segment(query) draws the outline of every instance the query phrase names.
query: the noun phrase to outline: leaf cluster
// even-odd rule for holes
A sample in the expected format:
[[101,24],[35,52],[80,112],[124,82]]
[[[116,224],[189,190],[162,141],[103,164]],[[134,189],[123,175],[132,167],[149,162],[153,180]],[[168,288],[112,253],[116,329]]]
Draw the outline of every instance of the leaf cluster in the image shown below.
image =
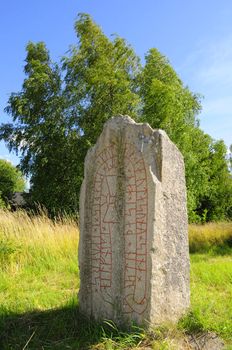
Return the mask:
[[21,192],[24,190],[25,186],[25,181],[22,175],[21,171],[14,166],[8,161],[1,159],[0,160],[0,208],[2,208],[7,207],[8,203],[11,198],[12,194],[15,192]]

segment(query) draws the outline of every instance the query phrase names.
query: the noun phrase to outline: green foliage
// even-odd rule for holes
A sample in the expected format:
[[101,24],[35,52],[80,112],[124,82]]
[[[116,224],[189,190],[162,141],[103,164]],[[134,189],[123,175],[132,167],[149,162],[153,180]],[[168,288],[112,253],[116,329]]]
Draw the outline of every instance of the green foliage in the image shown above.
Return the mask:
[[208,182],[205,186],[205,192],[201,194],[199,203],[197,209],[201,216],[204,211],[206,213],[206,217],[205,221],[217,221],[225,219],[232,219],[232,179],[230,175],[228,170],[226,158],[227,150],[224,143],[221,139],[220,141],[211,141],[209,148],[209,153],[208,157],[205,162],[207,167],[205,171],[208,177]]
[[168,61],[167,58],[161,55],[158,50],[153,48],[148,53],[146,56],[146,63],[142,73],[142,80],[140,93],[143,102],[142,119],[150,124],[154,128],[159,128],[164,129],[172,140],[174,142],[180,146],[186,142],[184,138],[186,133],[189,134],[189,128],[198,124],[198,120],[196,119],[196,115],[200,110],[200,106],[199,97],[191,93],[188,88],[184,87],[182,82]]
[[4,200],[2,198],[2,193],[0,190],[0,209],[6,208],[6,204]]
[[159,53],[157,49],[151,49],[146,57],[146,63],[142,75],[142,81],[140,93],[143,102],[142,121],[148,121],[153,128],[160,128],[165,130],[171,139],[178,147],[184,156],[186,172],[186,179],[188,194],[188,213],[190,222],[204,222],[212,220],[220,220],[228,218],[232,219],[232,180],[228,171],[226,157],[226,148],[223,141],[215,141],[208,135],[203,132],[199,127],[199,122],[196,117],[201,108],[200,103],[199,96],[191,93],[187,87],[184,87],[182,82],[166,58]]
[[13,149],[22,151],[21,169],[26,174],[30,174],[31,178],[31,201],[39,202],[41,205],[45,205],[50,212],[58,212],[60,208],[64,208],[66,212],[77,210],[78,195],[77,190],[80,186],[80,182],[77,174],[79,173],[79,158],[76,157],[78,148],[77,141],[77,136],[73,130],[67,125],[65,112],[65,100],[62,95],[62,85],[61,72],[57,65],[52,63],[44,43],[28,43],[27,50],[26,64],[24,69],[26,75],[21,92],[11,95],[6,111],[12,115],[15,124],[10,124],[4,125],[1,129],[2,136],[8,144],[10,150]]
[[136,81],[138,73],[140,69],[139,61],[133,50],[123,39],[116,36],[112,42],[104,35],[99,26],[94,23],[89,16],[85,14],[81,14],[75,24],[76,33],[78,40],[78,44],[71,49],[68,57],[63,57],[63,67],[65,71],[65,92],[69,105],[68,111],[71,116],[71,122],[76,129],[83,134],[89,145],[93,144],[102,130],[103,125],[105,121],[114,115],[121,114],[129,114],[135,118],[138,104],[139,98],[136,92]]
[[228,162],[228,166],[231,174],[232,174],[232,143],[229,148]]
[[24,180],[21,172],[14,166],[9,162],[5,160],[1,159],[0,160],[0,208],[2,208],[6,207],[9,200],[10,200],[11,196],[14,192],[20,192],[24,190],[25,186],[25,180]]
[[188,194],[188,202],[189,222],[202,222],[226,220],[232,218],[232,179],[228,170],[226,158],[226,147],[223,141],[215,141],[208,135],[198,128],[194,128],[191,133],[192,139],[185,146],[182,150],[185,159],[186,179]]
[[83,177],[84,159],[87,151],[96,141],[106,120],[118,114],[127,114],[139,121],[148,123],[154,128],[163,128],[183,154],[185,162],[188,199],[189,222],[206,222],[210,220],[232,219],[232,179],[228,170],[228,158],[223,141],[215,141],[200,129],[197,116],[201,109],[200,97],[186,88],[167,59],[154,47],[147,53],[144,67],[141,66],[138,58],[131,47],[122,38],[115,36],[110,40],[88,14],[80,14],[75,23],[75,29],[77,40],[59,65],[52,62],[48,51],[44,43],[29,43],[26,48],[27,52],[26,63],[24,69],[26,75],[21,92],[11,94],[6,110],[12,117],[13,123],[0,125],[0,139],[4,139],[10,150],[22,151],[20,167],[24,174],[30,174],[31,182],[30,200],[47,208],[50,214],[55,215],[62,213],[77,213],[80,188]]

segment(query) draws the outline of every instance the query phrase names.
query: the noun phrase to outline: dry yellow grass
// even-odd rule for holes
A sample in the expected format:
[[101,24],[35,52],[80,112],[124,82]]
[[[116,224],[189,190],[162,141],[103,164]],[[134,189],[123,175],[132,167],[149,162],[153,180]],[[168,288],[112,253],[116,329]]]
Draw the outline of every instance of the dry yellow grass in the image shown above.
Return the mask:
[[226,222],[222,223],[209,223],[202,225],[189,225],[189,240],[190,252],[204,251],[215,247],[232,246],[232,222]]
[[[77,222],[68,218],[64,218],[54,221],[50,220],[42,210],[39,216],[30,216],[24,211],[18,211],[13,213],[5,210],[0,210],[0,241],[3,245],[3,241],[7,242],[8,246],[11,245],[19,246],[23,246],[24,251],[31,255],[39,250],[44,250],[48,253],[52,251],[64,255],[68,254],[75,248],[77,251],[78,240],[79,234]],[[189,243],[191,252],[203,251],[215,246],[232,245],[232,222],[227,222],[223,223],[209,223],[202,225],[189,225]]]
[[29,216],[25,211],[11,212],[4,210],[0,210],[0,259],[2,256],[2,261],[17,260],[18,264],[32,260],[39,255],[44,257],[49,255],[59,257],[63,257],[68,256],[75,251],[77,255],[77,250],[79,233],[77,223],[73,220],[69,219],[65,219],[53,221],[48,218],[43,212],[38,216]]

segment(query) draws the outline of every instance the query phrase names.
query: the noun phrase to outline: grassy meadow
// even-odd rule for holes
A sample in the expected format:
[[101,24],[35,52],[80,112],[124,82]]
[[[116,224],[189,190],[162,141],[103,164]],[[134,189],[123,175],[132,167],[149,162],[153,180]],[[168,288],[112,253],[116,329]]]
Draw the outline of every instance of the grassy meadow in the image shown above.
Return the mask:
[[196,334],[205,331],[214,331],[225,341],[228,350],[232,348],[232,223],[193,225],[189,226],[189,235],[191,258],[191,312],[181,320],[177,326],[166,325],[148,332],[135,328],[130,334],[119,330],[111,323],[97,324],[86,319],[79,314],[78,307],[77,293],[79,286],[79,275],[77,259],[78,235],[78,224],[73,220],[64,219],[53,222],[43,214],[37,217],[30,217],[24,212],[11,213],[6,211],[0,211],[0,350],[7,350],[30,349],[35,350],[62,349],[91,349],[95,350],[128,349],[151,349],[155,350],[178,349],[188,349],[187,342],[187,333]]

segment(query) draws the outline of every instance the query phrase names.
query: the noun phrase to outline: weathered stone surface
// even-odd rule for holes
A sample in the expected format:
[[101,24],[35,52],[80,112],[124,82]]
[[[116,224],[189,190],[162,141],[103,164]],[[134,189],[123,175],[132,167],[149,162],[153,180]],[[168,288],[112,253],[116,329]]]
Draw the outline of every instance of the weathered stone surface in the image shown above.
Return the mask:
[[132,321],[141,325],[158,323],[177,320],[189,305],[189,260],[187,230],[186,195],[183,156],[162,130],[154,130],[147,124],[137,124],[129,117],[121,116],[110,119],[105,125],[103,131],[96,144],[87,154],[85,162],[85,175],[81,190],[80,205],[80,232],[79,261],[81,282],[79,296],[80,308],[82,312],[99,320],[110,319],[119,324],[127,324]]

